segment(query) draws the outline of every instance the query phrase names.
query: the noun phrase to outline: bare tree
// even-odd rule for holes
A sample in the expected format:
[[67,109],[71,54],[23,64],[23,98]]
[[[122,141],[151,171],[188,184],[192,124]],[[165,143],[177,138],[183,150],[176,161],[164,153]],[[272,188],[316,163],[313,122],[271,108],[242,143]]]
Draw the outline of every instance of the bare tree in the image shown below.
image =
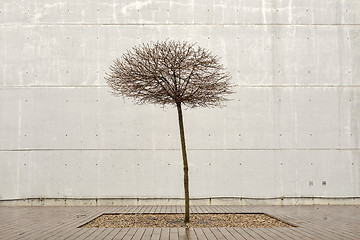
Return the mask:
[[203,48],[187,42],[183,42],[168,40],[160,42],[153,42],[136,46],[126,52],[120,59],[116,59],[105,79],[115,95],[120,95],[133,98],[137,104],[149,104],[173,105],[177,107],[182,151],[184,176],[185,204],[185,215],[184,222],[189,223],[189,194],[188,165],[185,140],[182,108],[182,104],[190,108],[201,107],[209,107],[220,106],[222,102],[228,100],[226,96],[231,93],[232,86],[229,82],[230,76],[219,62],[219,59]]

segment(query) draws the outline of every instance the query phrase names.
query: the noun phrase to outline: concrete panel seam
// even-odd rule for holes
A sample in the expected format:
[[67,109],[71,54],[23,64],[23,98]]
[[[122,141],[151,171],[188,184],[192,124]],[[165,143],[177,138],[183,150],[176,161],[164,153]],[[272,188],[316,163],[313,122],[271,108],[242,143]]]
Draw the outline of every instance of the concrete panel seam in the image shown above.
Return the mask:
[[[234,148],[212,149],[202,149],[188,148],[189,151],[355,151],[360,150],[360,148]],[[21,152],[44,151],[180,151],[180,149],[174,148],[167,148],[159,149],[161,148],[147,149],[141,149],[137,148],[131,149],[111,148],[107,149],[106,148],[100,149],[93,148],[83,149],[78,149],[72,148],[67,149],[62,149],[0,149],[0,152]]]
[[[306,85],[235,85],[236,87],[241,88],[359,88],[360,86],[360,85],[319,85],[310,84]],[[110,88],[106,85],[30,85],[28,86],[0,86],[0,89],[17,89],[21,88],[21,89],[42,88]]]
[[360,26],[360,23],[354,24],[292,24],[266,23],[209,23],[49,23],[27,24],[20,24],[14,23],[12,24],[0,24],[0,27],[5,26],[3,27],[24,26]]

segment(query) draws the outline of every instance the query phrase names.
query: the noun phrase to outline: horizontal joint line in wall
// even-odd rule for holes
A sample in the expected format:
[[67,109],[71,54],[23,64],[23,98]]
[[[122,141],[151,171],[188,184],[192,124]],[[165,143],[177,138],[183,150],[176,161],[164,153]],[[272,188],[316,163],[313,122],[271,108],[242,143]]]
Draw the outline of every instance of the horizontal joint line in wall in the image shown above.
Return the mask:
[[278,23],[48,23],[26,24],[11,23],[7,24],[0,24],[0,26],[8,27],[9,26],[157,26],[161,25],[168,26],[360,26],[360,23],[346,24],[308,24],[294,24],[288,23],[284,24]]
[[[229,200],[271,200],[294,199],[327,199],[331,200],[331,199],[335,200],[348,199],[359,199],[359,196],[287,196],[265,197],[253,197],[231,196],[217,196],[213,197],[193,197],[189,200],[206,200],[210,199]],[[23,201],[40,200],[38,199],[47,200],[57,199],[70,200],[160,200],[164,199],[169,200],[182,200],[185,198],[177,197],[30,197],[26,198],[16,198],[0,199],[0,201]]]
[[242,87],[245,88],[341,88],[339,87],[348,88],[356,88],[360,87],[360,85],[330,85],[332,84],[326,85],[316,85],[312,84],[306,85],[283,85],[279,84],[281,85],[236,85],[237,87],[242,88]]
[[[243,88],[359,88],[360,86],[360,85],[236,85],[236,87]],[[106,85],[31,85],[27,86],[0,86],[0,89],[9,89],[28,88],[107,88],[110,86]]]
[[[266,149],[256,148],[242,148],[244,149],[239,148],[239,149],[235,148],[213,149],[197,149],[189,148],[186,150],[193,151],[355,151],[360,150],[360,148],[270,148]],[[33,149],[27,148],[29,149],[22,148],[24,149],[0,149],[0,152],[21,152],[44,151],[180,151],[180,149],[174,149],[170,148],[168,149],[164,148],[160,149],[161,148],[147,149],[121,149],[117,148],[101,149],[96,148],[82,149],[68,148],[70,149]]]
[[10,89],[27,88],[105,88],[110,87],[107,85],[31,85],[27,86],[0,86],[0,89]]

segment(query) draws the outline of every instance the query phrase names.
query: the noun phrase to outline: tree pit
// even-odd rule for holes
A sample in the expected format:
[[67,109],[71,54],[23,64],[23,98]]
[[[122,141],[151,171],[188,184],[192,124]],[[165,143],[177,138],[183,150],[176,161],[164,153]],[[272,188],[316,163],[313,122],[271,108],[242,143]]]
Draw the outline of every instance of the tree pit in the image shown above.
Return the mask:
[[184,214],[161,213],[161,214],[113,214],[104,214],[79,227],[82,228],[186,228],[209,227],[293,227],[295,226],[263,213],[233,213],[219,214],[215,213],[197,214],[190,214],[190,223],[184,224]]

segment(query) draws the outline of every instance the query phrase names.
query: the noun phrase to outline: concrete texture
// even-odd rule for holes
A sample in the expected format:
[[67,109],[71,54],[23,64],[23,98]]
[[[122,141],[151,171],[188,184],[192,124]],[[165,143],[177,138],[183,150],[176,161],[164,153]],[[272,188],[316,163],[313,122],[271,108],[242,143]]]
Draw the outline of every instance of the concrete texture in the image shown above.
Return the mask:
[[183,196],[181,155],[176,110],[157,106],[135,106],[131,101],[111,96],[104,80],[104,75],[112,61],[134,45],[152,40],[176,39],[196,42],[221,57],[238,86],[231,102],[223,109],[193,109],[185,111],[185,128],[189,152],[190,174],[190,195],[194,198],[230,197],[235,198],[275,199],[277,204],[282,199],[293,199],[288,204],[314,202],[305,200],[314,198],[323,203],[353,202],[360,197],[360,0],[279,1],[204,1],[115,1],[103,0],[94,2],[82,1],[26,1],[2,0],[0,6],[0,201],[31,198],[38,199],[66,199],[125,199],[150,198],[178,199]]

